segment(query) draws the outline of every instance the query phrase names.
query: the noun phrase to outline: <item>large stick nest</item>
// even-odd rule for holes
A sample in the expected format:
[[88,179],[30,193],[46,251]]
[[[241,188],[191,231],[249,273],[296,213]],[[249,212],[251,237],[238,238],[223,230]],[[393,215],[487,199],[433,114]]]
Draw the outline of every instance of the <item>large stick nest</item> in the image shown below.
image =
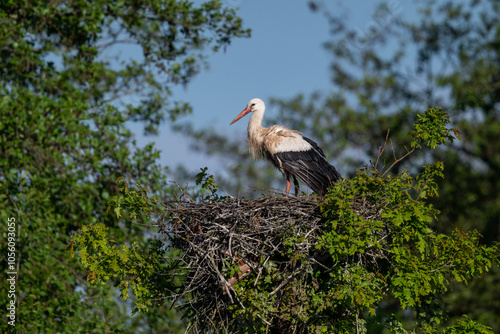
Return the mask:
[[[167,238],[169,247],[183,251],[179,259],[187,270],[187,277],[182,286],[174,297],[178,301],[177,305],[187,310],[195,325],[192,332],[202,332],[208,329],[217,329],[228,328],[233,315],[226,309],[230,305],[236,305],[244,310],[245,306],[238,291],[238,283],[244,280],[255,287],[263,279],[268,261],[276,265],[281,279],[273,283],[272,290],[268,296],[280,296],[286,287],[300,271],[297,263],[290,258],[303,258],[311,266],[324,266],[322,258],[315,247],[319,237],[324,231],[324,224],[321,213],[318,208],[321,198],[314,196],[301,196],[293,197],[272,196],[259,199],[249,200],[231,197],[221,202],[179,200],[166,202],[166,223],[160,225],[160,233]],[[369,219],[377,218],[368,216],[380,211],[363,201],[353,201],[353,208],[359,214]],[[275,328],[290,328],[290,323],[280,324],[279,316],[266,316],[257,315],[267,326]],[[298,254],[285,254],[290,248],[283,244],[283,240],[300,240],[293,247]]]
[[[256,274],[251,279],[259,281],[263,264],[271,258],[278,259],[281,272],[292,274],[294,265],[284,258],[279,262],[279,255],[283,248],[282,242],[285,236],[296,234],[305,235],[301,250],[305,253],[310,254],[317,238],[321,233],[322,226],[320,213],[317,207],[320,200],[317,196],[300,196],[296,197],[268,197],[252,200],[247,200],[240,198],[229,198],[222,202],[170,201],[166,203],[168,215],[168,224],[161,225],[160,232],[168,238],[170,247],[182,250],[181,260],[190,272],[182,289],[176,297],[189,305],[195,311],[196,322],[219,321],[227,322],[229,319],[214,319],[214,310],[220,318],[226,305],[240,302],[234,286],[252,272]],[[206,314],[199,313],[206,310]]]

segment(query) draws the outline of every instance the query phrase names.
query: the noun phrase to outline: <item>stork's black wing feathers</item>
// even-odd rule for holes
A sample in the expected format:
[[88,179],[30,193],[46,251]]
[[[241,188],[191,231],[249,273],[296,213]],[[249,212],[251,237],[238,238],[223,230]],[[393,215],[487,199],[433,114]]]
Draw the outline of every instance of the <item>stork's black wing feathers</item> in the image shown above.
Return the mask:
[[267,153],[267,158],[278,168],[286,172],[295,176],[307,185],[316,193],[322,196],[327,193],[327,189],[331,187],[333,183],[342,177],[334,167],[326,161],[325,155],[321,148],[313,141],[309,138],[303,137],[312,147],[310,150],[304,151],[279,152],[273,155]]

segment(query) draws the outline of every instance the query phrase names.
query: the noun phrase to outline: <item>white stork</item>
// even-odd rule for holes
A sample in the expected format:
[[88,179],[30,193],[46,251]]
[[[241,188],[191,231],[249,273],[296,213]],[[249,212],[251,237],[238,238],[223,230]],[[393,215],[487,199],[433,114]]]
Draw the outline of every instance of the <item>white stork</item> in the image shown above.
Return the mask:
[[266,128],[262,126],[262,121],[265,110],[265,104],[260,98],[254,98],[248,103],[246,107],[230,124],[231,125],[249,113],[253,112],[248,124],[247,139],[250,152],[255,159],[264,157],[271,161],[283,174],[287,179],[286,195],[288,196],[291,187],[290,180],[290,175],[292,175],[295,187],[295,195],[298,196],[299,186],[296,176],[316,193],[321,196],[325,195],[328,189],[333,183],[341,178],[336,168],[327,162],[323,151],[315,142],[308,138],[303,136],[300,132],[278,125],[276,125]]

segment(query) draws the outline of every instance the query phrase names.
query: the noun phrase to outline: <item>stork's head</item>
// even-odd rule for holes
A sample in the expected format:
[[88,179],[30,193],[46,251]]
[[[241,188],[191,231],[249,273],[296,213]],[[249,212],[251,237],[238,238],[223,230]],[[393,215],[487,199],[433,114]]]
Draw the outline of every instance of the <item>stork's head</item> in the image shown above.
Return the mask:
[[246,115],[251,112],[262,112],[265,110],[265,106],[264,102],[260,99],[259,98],[255,98],[251,100],[250,100],[247,105],[245,109],[229,124],[231,125]]

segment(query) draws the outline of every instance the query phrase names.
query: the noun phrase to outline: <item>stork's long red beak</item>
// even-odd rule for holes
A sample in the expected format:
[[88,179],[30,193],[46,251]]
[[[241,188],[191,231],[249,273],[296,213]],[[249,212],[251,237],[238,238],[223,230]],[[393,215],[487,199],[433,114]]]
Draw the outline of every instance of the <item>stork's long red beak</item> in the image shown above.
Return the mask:
[[247,108],[246,108],[229,124],[231,125],[239,120],[246,115],[251,112],[251,109]]

